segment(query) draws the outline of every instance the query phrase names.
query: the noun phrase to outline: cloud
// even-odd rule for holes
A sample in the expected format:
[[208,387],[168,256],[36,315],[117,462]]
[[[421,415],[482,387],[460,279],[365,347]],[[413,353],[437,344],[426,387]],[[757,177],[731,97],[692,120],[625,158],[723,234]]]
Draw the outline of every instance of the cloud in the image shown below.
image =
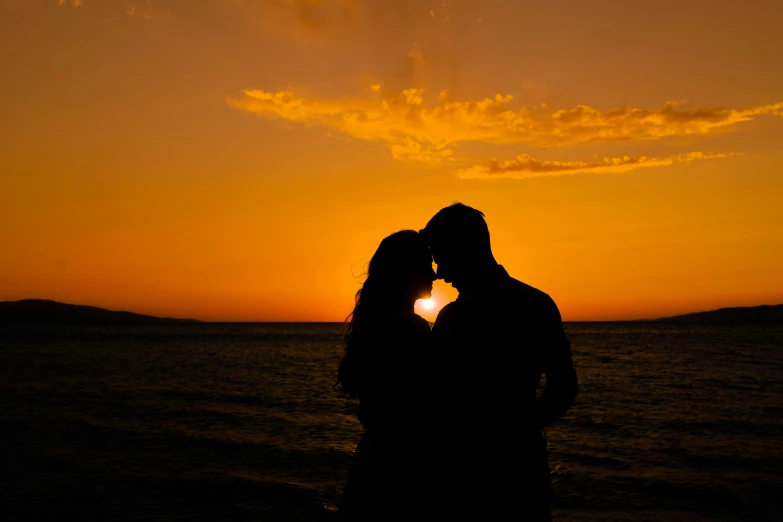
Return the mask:
[[540,161],[526,154],[520,155],[513,159],[502,161],[494,159],[487,159],[480,165],[457,171],[457,177],[464,179],[492,179],[507,178],[522,179],[535,177],[554,176],[588,173],[622,173],[641,168],[667,166],[677,163],[688,163],[699,160],[726,158],[731,156],[740,155],[735,153],[726,153],[712,154],[700,152],[691,152],[663,158],[650,158],[643,156],[633,158],[628,156],[609,158],[594,162],[576,161]]
[[59,6],[67,5],[71,5],[74,7],[79,7],[83,5],[83,1],[81,0],[57,0]]
[[[297,97],[292,92],[278,92],[274,93],[258,90],[245,90],[245,98],[237,100],[229,98],[228,103],[241,109],[269,118],[276,118],[313,126],[318,125],[342,132],[356,139],[385,142],[390,146],[393,156],[398,159],[420,161],[434,165],[448,161],[455,153],[447,146],[455,141],[435,134],[431,124],[426,122],[427,115],[422,113],[423,91],[419,89],[408,89],[396,95],[372,100],[309,100]],[[375,92],[380,91],[381,87],[375,84],[371,89]],[[447,131],[447,126],[443,126],[439,133]]]
[[566,110],[552,110],[545,104],[526,107],[515,105],[513,96],[497,94],[493,97],[475,101],[451,100],[446,92],[441,92],[434,103],[425,103],[425,90],[412,88],[386,95],[380,85],[372,85],[370,98],[336,99],[301,98],[291,91],[270,92],[262,90],[246,90],[242,98],[226,100],[230,105],[267,118],[275,118],[311,126],[322,126],[358,139],[384,142],[388,144],[395,158],[407,161],[420,161],[433,165],[447,164],[456,161],[455,146],[465,142],[504,144],[524,144],[537,147],[566,146],[589,142],[637,141],[656,140],[664,137],[707,134],[717,129],[730,127],[764,114],[783,116],[783,103],[740,109],[688,109],[679,103],[669,102],[660,109],[621,108],[604,111],[585,105]]
[[434,166],[438,166],[453,158],[455,152],[451,149],[447,149],[445,144],[433,145],[424,145],[406,136],[403,144],[391,144],[392,156],[396,159],[402,161],[413,161],[425,163]]
[[723,108],[687,110],[682,104],[675,102],[667,102],[662,109],[649,110],[636,108],[620,108],[602,112],[586,105],[580,105],[573,109],[556,111],[551,116],[554,145],[560,142],[609,141],[658,139],[662,137],[695,134],[705,134],[713,130],[751,120],[756,116],[764,114],[783,115],[783,103],[756,107],[742,110]]

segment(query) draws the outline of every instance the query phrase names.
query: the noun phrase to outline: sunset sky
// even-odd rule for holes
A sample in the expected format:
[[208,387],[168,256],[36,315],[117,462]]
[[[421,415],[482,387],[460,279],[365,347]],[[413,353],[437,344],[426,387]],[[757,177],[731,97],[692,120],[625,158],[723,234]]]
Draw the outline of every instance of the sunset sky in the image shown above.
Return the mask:
[[[438,209],[459,200],[486,213],[496,257],[513,276],[552,295],[566,321],[648,318],[721,307],[783,303],[783,3],[779,0],[414,1],[405,0],[0,0],[0,300],[44,298],[158,315],[227,321],[341,321],[350,311],[367,262],[383,236],[403,228],[420,229]],[[435,290],[436,310],[457,295],[451,287],[439,281]]]

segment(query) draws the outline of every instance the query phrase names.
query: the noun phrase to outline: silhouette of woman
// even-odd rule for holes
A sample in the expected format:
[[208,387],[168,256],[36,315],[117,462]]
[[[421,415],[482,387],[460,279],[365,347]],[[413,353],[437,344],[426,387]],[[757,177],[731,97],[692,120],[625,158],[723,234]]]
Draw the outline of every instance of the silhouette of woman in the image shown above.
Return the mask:
[[416,231],[404,230],[385,237],[370,261],[366,280],[356,295],[355,306],[350,316],[344,341],[345,353],[338,370],[338,378],[343,390],[348,394],[359,399],[358,417],[365,430],[354,455],[339,511],[340,521],[369,521],[402,520],[410,517],[414,506],[420,503],[423,489],[417,470],[421,458],[416,448],[423,446],[417,436],[421,434],[424,411],[422,393],[428,374],[426,363],[430,339],[430,324],[414,312],[414,304],[417,299],[430,297],[436,275],[432,268],[432,258],[426,244]]

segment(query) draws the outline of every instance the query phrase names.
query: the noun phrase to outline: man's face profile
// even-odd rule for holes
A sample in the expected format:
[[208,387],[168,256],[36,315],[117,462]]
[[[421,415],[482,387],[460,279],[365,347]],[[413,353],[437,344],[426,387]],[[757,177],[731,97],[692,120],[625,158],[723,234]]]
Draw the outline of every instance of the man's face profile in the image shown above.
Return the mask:
[[461,280],[459,266],[456,260],[458,259],[451,248],[442,242],[432,242],[430,249],[433,259],[437,266],[437,277],[457,288]]

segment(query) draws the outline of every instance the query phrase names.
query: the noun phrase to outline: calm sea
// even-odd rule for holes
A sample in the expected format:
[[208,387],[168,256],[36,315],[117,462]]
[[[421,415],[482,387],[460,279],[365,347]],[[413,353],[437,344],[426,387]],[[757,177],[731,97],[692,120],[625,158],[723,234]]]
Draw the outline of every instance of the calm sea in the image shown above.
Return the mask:
[[[28,329],[0,326],[0,520],[81,520],[254,521],[333,520],[353,450],[362,430],[354,415],[355,404],[339,395],[333,383],[341,349],[337,324],[182,324],[178,325]],[[554,513],[557,520],[782,520],[783,516],[783,326],[697,326],[651,323],[567,323],[582,391],[570,413],[547,431],[556,498]]]

